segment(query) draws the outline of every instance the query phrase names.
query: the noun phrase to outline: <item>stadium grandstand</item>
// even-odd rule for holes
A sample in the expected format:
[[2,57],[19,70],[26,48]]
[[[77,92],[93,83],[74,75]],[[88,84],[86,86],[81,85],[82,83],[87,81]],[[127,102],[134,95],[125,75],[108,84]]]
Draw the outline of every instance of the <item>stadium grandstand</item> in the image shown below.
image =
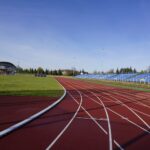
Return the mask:
[[13,64],[9,62],[0,62],[0,74],[14,75],[16,72],[16,66]]
[[126,74],[86,74],[78,75],[74,78],[87,79],[91,79],[106,80],[120,81],[129,82],[133,82],[146,83],[150,83],[150,73],[141,73],[143,74],[137,73],[130,73]]

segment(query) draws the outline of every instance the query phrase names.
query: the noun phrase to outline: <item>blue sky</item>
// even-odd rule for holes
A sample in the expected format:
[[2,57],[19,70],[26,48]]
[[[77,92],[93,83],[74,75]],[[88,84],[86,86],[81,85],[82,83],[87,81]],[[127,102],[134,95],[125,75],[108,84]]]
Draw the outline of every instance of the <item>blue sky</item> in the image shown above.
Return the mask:
[[78,70],[83,68],[88,71],[101,70],[105,71],[114,68],[127,67],[131,66],[137,68],[138,70],[145,69],[150,65],[150,0],[25,0],[0,0],[0,61],[11,61],[16,65],[18,64],[24,68],[41,66],[48,69],[69,68],[76,67]]

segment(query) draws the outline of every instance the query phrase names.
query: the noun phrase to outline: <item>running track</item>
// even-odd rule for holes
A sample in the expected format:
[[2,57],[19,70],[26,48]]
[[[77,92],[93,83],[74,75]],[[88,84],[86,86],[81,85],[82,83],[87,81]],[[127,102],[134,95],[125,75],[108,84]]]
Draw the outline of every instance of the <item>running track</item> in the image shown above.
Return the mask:
[[[132,90],[122,89],[100,85],[83,81],[66,78],[56,78],[67,90],[67,94],[63,101],[57,105],[57,106],[40,117],[21,128],[0,139],[0,150],[43,150],[47,149],[62,150],[84,150],[115,149],[141,149],[146,150],[150,149],[150,93],[146,93]],[[17,118],[21,114],[15,114]],[[41,106],[39,103],[39,109]]]

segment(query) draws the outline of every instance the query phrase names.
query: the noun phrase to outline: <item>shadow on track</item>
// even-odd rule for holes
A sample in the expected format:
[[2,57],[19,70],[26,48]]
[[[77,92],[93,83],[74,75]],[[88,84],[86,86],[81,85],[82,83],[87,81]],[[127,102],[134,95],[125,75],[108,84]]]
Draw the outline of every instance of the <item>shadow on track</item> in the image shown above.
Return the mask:
[[[144,132],[140,134],[132,139],[131,139],[125,143],[120,146],[123,147],[125,149],[129,147],[130,145],[134,144],[146,136],[150,136],[149,133],[145,132]],[[117,147],[115,150],[119,150]],[[150,129],[148,130],[149,132],[150,130]]]

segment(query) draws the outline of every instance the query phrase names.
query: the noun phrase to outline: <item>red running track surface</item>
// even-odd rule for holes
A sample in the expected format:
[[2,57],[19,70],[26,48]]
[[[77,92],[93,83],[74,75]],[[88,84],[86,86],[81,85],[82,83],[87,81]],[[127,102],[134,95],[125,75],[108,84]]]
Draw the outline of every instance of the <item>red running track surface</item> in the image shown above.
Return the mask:
[[38,112],[42,109],[43,109],[55,101],[57,98],[44,97],[38,96],[0,96],[0,131],[5,129],[6,128],[10,127],[10,126],[23,120]]
[[[80,150],[117,149],[141,149],[146,150],[150,149],[150,94],[133,90],[130,90],[100,85],[83,81],[66,78],[56,78],[67,90],[67,94],[63,101],[54,108],[35,120],[23,127],[0,139],[0,150],[42,150],[46,149],[63,150]],[[0,115],[2,116],[0,124],[1,130],[24,118],[33,113],[46,107],[52,103],[49,101],[36,103],[36,107],[31,101],[30,105],[28,99],[28,106],[25,101],[23,105],[17,105],[19,103],[14,100],[12,102],[10,97],[2,97],[8,99],[5,104],[1,105]],[[27,111],[20,111],[26,109],[27,107],[32,108]],[[6,112],[12,112],[11,118]]]

